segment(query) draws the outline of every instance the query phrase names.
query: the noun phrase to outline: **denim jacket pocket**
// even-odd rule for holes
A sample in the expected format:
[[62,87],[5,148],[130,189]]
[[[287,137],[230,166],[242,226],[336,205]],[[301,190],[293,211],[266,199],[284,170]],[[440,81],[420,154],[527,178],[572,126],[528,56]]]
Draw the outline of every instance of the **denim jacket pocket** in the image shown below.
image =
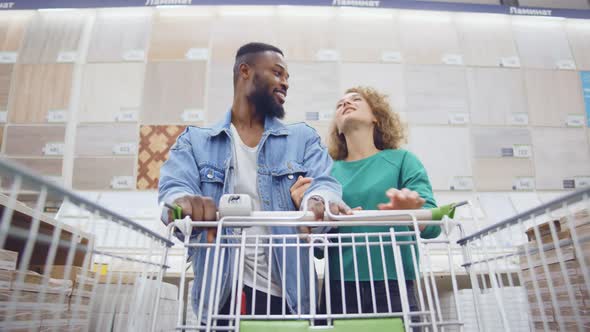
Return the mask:
[[200,180],[201,192],[208,193],[210,197],[214,199],[215,203],[217,204],[223,190],[224,183],[225,179],[225,173],[222,167],[218,167],[207,163],[203,163],[205,164],[199,165],[199,170]]
[[278,169],[272,173],[273,178],[273,182],[280,191],[279,196],[279,207],[286,210],[294,210],[296,209],[291,197],[290,189],[297,180],[298,176],[306,176],[308,169],[303,165],[297,162],[293,161],[289,161],[286,166]]

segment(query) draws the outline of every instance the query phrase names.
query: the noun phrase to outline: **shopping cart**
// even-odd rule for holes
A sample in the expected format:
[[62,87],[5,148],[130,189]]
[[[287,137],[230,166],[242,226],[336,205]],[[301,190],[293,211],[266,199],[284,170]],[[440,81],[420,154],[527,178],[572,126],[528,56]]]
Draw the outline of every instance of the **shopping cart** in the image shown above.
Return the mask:
[[590,189],[582,189],[541,205],[486,228],[460,240],[464,255],[464,265],[469,275],[473,291],[468,294],[460,294],[465,331],[586,331],[590,330],[590,246]]
[[[184,294],[187,283],[187,270],[183,269],[180,282],[180,308],[177,319],[177,330],[222,331],[232,330],[249,331],[307,331],[314,328],[329,328],[333,332],[358,330],[385,331],[405,331],[425,329],[435,331],[461,327],[461,316],[446,320],[442,315],[439,291],[444,288],[438,285],[442,269],[449,278],[448,292],[457,294],[456,268],[461,268],[453,262],[453,255],[459,247],[448,238],[452,232],[461,232],[461,226],[451,218],[455,205],[432,210],[390,211],[355,211],[355,215],[335,215],[326,211],[325,221],[314,221],[313,214],[304,212],[250,212],[246,196],[226,195],[221,198],[219,222],[192,221],[188,218],[175,220],[168,228],[171,237],[180,230],[184,239],[185,261],[190,261],[190,252],[203,251],[206,258],[200,261],[202,267],[200,284],[191,283],[199,297],[185,302]],[[285,291],[285,278],[282,278],[281,293],[276,295],[278,300],[272,304],[269,296],[259,304],[255,292],[271,294],[272,264],[268,264],[268,277],[265,284],[260,285],[257,278],[253,278],[249,286],[253,292],[247,302],[243,291],[245,255],[266,255],[268,262],[278,263],[280,275],[285,276],[285,265],[294,264],[302,269],[297,276],[297,308],[290,308]],[[279,235],[248,234],[252,226],[277,227],[307,227],[320,229],[320,232]],[[441,226],[441,235],[434,239],[421,239],[420,226]],[[213,227],[217,228],[217,236],[214,243],[207,243],[205,234],[199,231]],[[406,279],[408,267],[416,271],[413,283]],[[314,255],[323,257],[325,263],[315,268]],[[372,227],[370,232],[354,232],[356,226]],[[351,229],[351,232],[333,233],[325,228]],[[241,197],[246,203],[243,209],[228,206],[239,202]],[[384,283],[392,273],[397,276],[397,283]],[[296,260],[287,262],[288,251],[295,252]],[[453,304],[460,315],[458,297],[453,296]],[[230,293],[224,306],[223,287]],[[304,299],[309,299],[309,311],[303,309]],[[382,271],[380,276],[373,276],[374,269]],[[434,268],[437,257],[440,269]],[[224,213],[224,209],[232,209],[231,213]],[[253,275],[257,275],[255,264]],[[354,272],[350,277],[350,266]],[[262,310],[255,310],[262,305]]]
[[[174,244],[158,234],[122,216],[30,172],[18,165],[0,159],[0,174],[1,186],[6,195],[0,194],[0,331],[116,331],[169,330],[175,328],[162,315],[162,304],[177,303],[167,298],[159,302],[160,307],[155,306],[156,288],[160,294],[172,292],[176,298],[177,288],[161,283],[164,269],[165,249]],[[55,218],[48,217],[44,210],[57,201],[63,207]],[[32,204],[26,205],[19,201],[32,199]],[[115,245],[121,242],[125,244],[124,248]]]

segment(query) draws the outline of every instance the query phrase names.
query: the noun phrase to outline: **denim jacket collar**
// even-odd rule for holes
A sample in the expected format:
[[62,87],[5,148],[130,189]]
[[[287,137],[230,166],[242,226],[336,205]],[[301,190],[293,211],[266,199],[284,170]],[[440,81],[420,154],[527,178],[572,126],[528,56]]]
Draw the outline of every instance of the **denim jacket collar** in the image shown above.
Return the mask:
[[[285,135],[289,135],[289,131],[285,125],[280,121],[274,117],[266,116],[265,119],[264,131],[263,135],[273,135],[278,136]],[[223,132],[229,133],[229,128],[230,130],[232,112],[230,108],[226,113],[224,119],[220,122],[213,126],[210,132],[210,136],[216,136]]]

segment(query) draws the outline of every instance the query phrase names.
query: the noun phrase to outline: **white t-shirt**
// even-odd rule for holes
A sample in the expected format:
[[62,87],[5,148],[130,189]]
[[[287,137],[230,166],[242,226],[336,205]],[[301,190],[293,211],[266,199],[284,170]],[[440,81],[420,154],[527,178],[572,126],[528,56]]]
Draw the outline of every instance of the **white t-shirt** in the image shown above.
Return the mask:
[[[235,181],[234,193],[239,194],[248,194],[252,199],[254,206],[254,210],[260,210],[260,199],[257,188],[257,147],[250,147],[243,143],[233,123],[231,129],[234,144],[234,153]],[[257,264],[256,272],[257,276],[256,287],[257,291],[268,292],[269,261],[268,248],[259,247],[256,256],[254,247],[246,247],[244,263],[244,283],[250,287],[254,288],[254,266]],[[258,226],[254,226],[243,229],[250,235],[246,243],[251,244],[255,243],[255,239],[250,236],[270,234],[268,227]],[[282,296],[281,288],[278,282],[278,276],[272,275],[270,294],[276,296]],[[259,243],[268,242],[268,240],[259,240]]]

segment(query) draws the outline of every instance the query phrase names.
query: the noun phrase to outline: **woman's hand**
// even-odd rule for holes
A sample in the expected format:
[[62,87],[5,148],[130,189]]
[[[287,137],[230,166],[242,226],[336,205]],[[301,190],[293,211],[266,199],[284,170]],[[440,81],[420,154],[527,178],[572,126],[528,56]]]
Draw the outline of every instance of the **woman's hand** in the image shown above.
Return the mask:
[[420,209],[425,204],[425,200],[419,196],[419,195],[416,191],[412,191],[406,188],[400,190],[393,188],[387,190],[386,195],[390,200],[390,203],[383,203],[378,205],[379,210],[403,210]]

